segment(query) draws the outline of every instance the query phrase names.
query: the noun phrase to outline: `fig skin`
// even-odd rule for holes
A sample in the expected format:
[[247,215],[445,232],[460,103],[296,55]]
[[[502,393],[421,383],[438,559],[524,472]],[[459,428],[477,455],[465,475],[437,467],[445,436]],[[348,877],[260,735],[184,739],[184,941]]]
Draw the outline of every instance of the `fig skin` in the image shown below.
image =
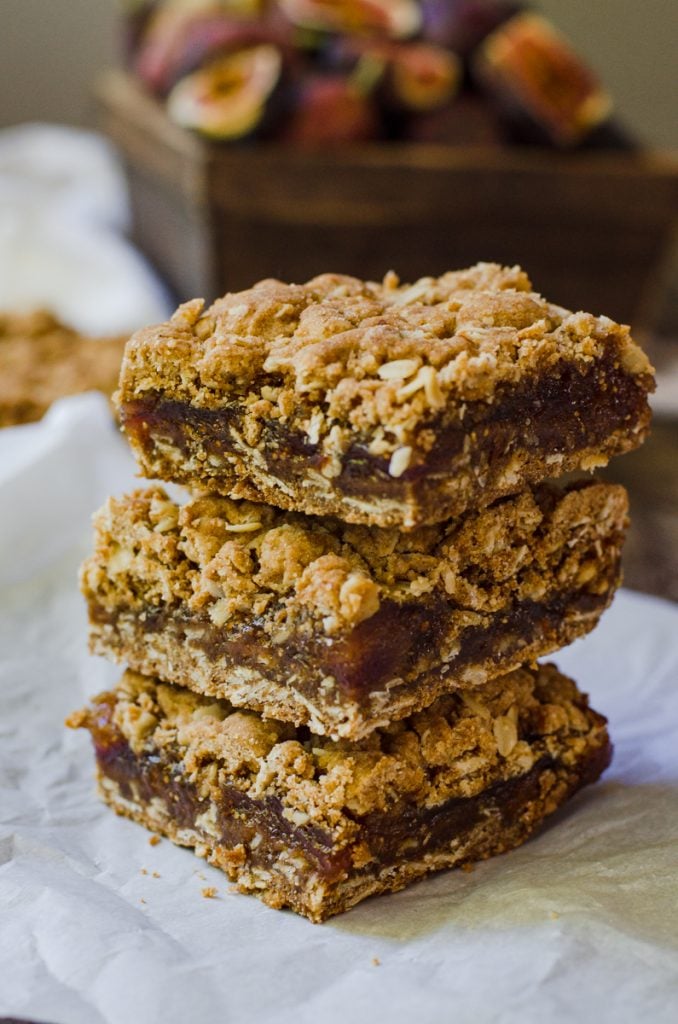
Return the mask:
[[315,148],[326,145],[366,142],[380,138],[381,130],[378,112],[372,100],[358,89],[347,76],[336,74],[312,74],[298,83],[294,100],[294,109],[277,137],[284,142],[304,147]]
[[449,104],[457,93],[463,72],[459,59],[448,50],[425,43],[392,44],[387,48],[382,48],[381,55],[387,67],[381,90],[385,106],[405,112],[427,112],[441,108]]
[[492,31],[509,18],[524,9],[526,5],[505,0],[421,0],[423,38],[453,51],[463,57],[468,57]]

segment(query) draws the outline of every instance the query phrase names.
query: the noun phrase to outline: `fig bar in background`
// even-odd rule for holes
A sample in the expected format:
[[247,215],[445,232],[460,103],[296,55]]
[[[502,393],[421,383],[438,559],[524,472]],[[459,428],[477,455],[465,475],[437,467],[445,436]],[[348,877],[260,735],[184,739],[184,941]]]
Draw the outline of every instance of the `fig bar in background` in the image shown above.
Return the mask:
[[577,468],[590,469],[640,444],[649,426],[648,392],[653,388],[652,368],[625,328],[604,317],[568,312],[532,293],[529,279],[520,269],[483,264],[404,287],[392,273],[380,285],[328,274],[299,286],[267,280],[244,292],[225,296],[205,311],[200,300],[182,306],[169,323],[137,333],[127,345],[118,398],[122,420],[144,476],[314,514],[333,514],[348,522],[407,528],[443,521],[522,489],[524,485]]
[[75,330],[62,324],[50,312],[39,310],[28,314],[0,313],[0,427],[17,425],[39,420],[56,399],[95,389],[102,391],[109,400],[117,385],[126,338],[120,337],[91,338],[82,336]]
[[95,551],[83,567],[82,586],[89,605],[91,649],[140,671],[297,725],[308,724],[315,732],[355,739],[432,703],[442,693],[456,687],[469,687],[554,650],[593,629],[617,587],[627,505],[623,487],[587,481],[562,488],[542,484],[458,520],[409,532],[342,523],[332,518],[316,518],[214,496],[196,497],[180,508],[158,487],[107,503],[95,519]]
[[274,908],[288,906],[316,922],[348,909],[369,895],[398,889],[430,872],[485,858],[519,845],[576,790],[598,778],[608,764],[611,751],[604,718],[588,708],[586,697],[551,665],[496,679],[472,693],[446,696],[427,711],[384,728],[359,744],[338,743],[256,715],[128,671],[116,691],[96,697],[91,708],[72,715],[68,724],[90,729],[96,753],[100,793],[113,809],[188,847],[224,870],[241,891],[252,893]]

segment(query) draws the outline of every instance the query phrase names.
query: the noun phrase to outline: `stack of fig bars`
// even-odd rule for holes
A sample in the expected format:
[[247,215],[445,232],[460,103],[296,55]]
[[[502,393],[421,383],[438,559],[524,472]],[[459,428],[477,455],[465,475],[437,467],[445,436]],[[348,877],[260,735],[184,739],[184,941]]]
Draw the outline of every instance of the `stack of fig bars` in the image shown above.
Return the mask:
[[117,811],[186,846],[224,870],[240,890],[320,922],[370,895],[399,888],[431,871],[471,862],[516,847],[581,786],[596,780],[611,759],[606,724],[571,680],[536,660],[590,631],[614,596],[628,506],[623,488],[570,472],[592,469],[641,443],[648,429],[652,368],[625,328],[604,317],[569,312],[540,298],[521,269],[481,265],[403,286],[392,272],[379,285],[329,273],[300,286],[267,281],[213,303],[188,302],[166,324],[137,333],[127,345],[118,398],[124,428],[145,476],[186,486],[186,500],[177,503],[157,485],[108,502],[95,519],[95,550],[82,571],[94,652],[129,665],[116,690],[102,694],[68,721],[93,733],[101,796]]

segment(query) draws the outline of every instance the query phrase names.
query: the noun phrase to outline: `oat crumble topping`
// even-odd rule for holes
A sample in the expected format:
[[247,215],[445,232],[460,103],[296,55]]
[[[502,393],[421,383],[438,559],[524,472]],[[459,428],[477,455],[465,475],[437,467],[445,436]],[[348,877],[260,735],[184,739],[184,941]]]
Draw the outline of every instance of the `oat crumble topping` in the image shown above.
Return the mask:
[[[426,710],[378,730],[359,742],[335,741],[232,707],[227,701],[209,699],[128,670],[115,693],[114,721],[136,755],[166,750],[171,761],[180,757],[184,774],[202,796],[217,799],[223,785],[235,786],[257,801],[273,795],[282,801],[284,817],[299,826],[311,820],[343,838],[355,830],[354,816],[390,811],[409,803],[432,808],[453,797],[472,797],[498,780],[526,774],[542,757],[552,756],[564,765],[573,765],[596,736],[605,737],[604,720],[588,709],[587,702],[572,680],[560,674],[553,664],[532,668],[523,667],[472,692],[444,696]],[[90,711],[72,714],[68,724],[74,727],[88,724]]]
[[310,444],[319,445],[329,461],[322,471],[330,479],[340,471],[335,459],[343,457],[357,436],[370,435],[370,455],[387,456],[390,474],[397,478],[410,466],[414,447],[420,457],[436,440],[421,427],[447,406],[463,407],[465,402],[492,401],[497,390],[526,378],[548,374],[565,362],[582,371],[609,352],[628,374],[642,378],[645,390],[650,390],[652,368],[643,352],[630,338],[629,330],[606,317],[566,311],[532,292],[529,277],[519,268],[479,262],[475,267],[401,285],[396,275],[389,272],[381,284],[326,273],[301,286],[266,279],[247,291],[225,295],[206,310],[201,299],[183,304],[168,323],[136,333],[127,346],[118,401],[123,404],[153,394],[208,410],[237,405],[246,444],[256,447],[265,423],[276,421],[304,434]]
[[497,612],[511,600],[540,600],[549,577],[564,592],[585,587],[596,593],[610,584],[599,576],[595,550],[586,562],[576,541],[586,535],[588,545],[619,543],[626,522],[627,500],[622,487],[593,482],[565,492],[544,486],[525,491],[461,520],[409,531],[343,523],[331,517],[309,517],[253,503],[212,496],[196,497],[179,507],[160,486],[107,502],[95,518],[95,551],[82,570],[83,591],[103,604],[121,605],[142,613],[146,605],[187,606],[193,613],[205,610],[216,627],[240,619],[260,618],[273,641],[284,641],[290,630],[332,636],[349,631],[376,613],[385,599],[401,603],[436,594],[449,605],[481,612]]

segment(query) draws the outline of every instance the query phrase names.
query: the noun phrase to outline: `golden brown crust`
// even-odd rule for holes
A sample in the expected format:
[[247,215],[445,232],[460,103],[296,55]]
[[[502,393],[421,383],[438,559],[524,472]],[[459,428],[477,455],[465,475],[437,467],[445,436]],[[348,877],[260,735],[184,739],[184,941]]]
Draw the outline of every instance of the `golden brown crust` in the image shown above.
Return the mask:
[[40,310],[27,314],[0,314],[0,427],[39,420],[55,399],[93,389],[100,390],[109,398],[116,386],[126,339],[122,337],[90,339],[61,323],[49,312]]

